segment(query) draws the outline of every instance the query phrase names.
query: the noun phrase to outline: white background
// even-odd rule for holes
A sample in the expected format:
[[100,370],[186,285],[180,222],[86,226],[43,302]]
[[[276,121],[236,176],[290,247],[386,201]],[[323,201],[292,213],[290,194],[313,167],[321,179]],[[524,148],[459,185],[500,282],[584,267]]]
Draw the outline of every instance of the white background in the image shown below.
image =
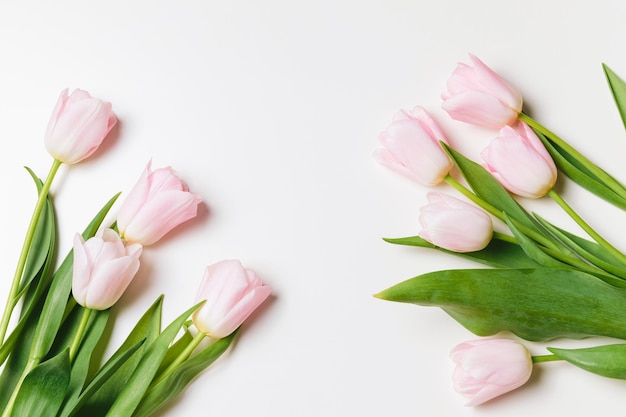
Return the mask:
[[[144,252],[142,270],[117,308],[113,347],[159,294],[165,293],[164,322],[168,322],[192,304],[204,266],[226,258],[239,258],[274,288],[273,296],[246,324],[233,350],[191,384],[185,394],[159,415],[264,416],[466,416],[588,415],[608,407],[623,409],[626,382],[600,378],[559,362],[541,365],[526,387],[474,410],[451,387],[449,349],[473,336],[438,309],[391,303],[372,298],[372,294],[414,275],[438,269],[475,266],[436,252],[389,245],[380,238],[414,235],[419,232],[417,213],[427,190],[377,165],[372,158],[379,132],[386,128],[396,110],[422,104],[437,119],[453,144],[473,158],[495,133],[452,122],[440,108],[440,96],[455,65],[473,52],[522,91],[528,111],[618,178],[626,179],[626,136],[602,73],[602,61],[626,78],[626,8],[617,0],[597,0],[584,7],[569,1],[367,1],[163,1],[1,1],[0,6],[0,163],[2,234],[0,240],[0,296],[4,299],[34,200],[32,183],[22,167],[26,164],[45,177],[51,161],[41,141],[51,111],[62,88],[81,88],[112,103],[121,123],[94,158],[78,165],[62,168],[52,191],[57,205],[62,255],[67,252],[72,238],[114,192],[129,190],[150,158],[154,167],[171,165],[206,202],[199,217]],[[578,211],[622,250],[626,215],[562,179],[557,188]],[[523,202],[567,228],[571,222],[548,201]],[[598,341],[554,341],[552,345],[581,347]],[[528,344],[534,354],[545,353],[544,344]]]

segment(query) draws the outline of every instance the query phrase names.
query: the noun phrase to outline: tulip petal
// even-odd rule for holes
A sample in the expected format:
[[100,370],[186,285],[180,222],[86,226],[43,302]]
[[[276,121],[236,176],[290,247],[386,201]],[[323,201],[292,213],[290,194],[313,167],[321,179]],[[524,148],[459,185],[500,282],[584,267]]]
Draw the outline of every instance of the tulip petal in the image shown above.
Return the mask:
[[476,75],[481,84],[483,85],[503,102],[518,113],[522,110],[522,98],[518,91],[514,89],[501,77],[494,71],[475,56],[470,54],[470,58],[474,66]]
[[85,302],[87,289],[89,285],[90,279],[91,263],[88,255],[85,249],[85,242],[81,235],[77,233],[74,238],[73,247],[73,268],[72,291],[74,298],[83,306]]
[[170,190],[157,194],[144,205],[124,231],[125,238],[147,245],[153,244],[178,225],[196,216],[197,214],[197,206],[202,200],[198,195],[194,193]]
[[87,292],[86,299],[86,307],[98,310],[103,310],[108,308],[117,302],[132,280],[139,267],[139,259],[124,256],[124,257],[114,259],[100,266],[93,277]]
[[214,328],[211,329],[211,335],[220,337],[224,337],[231,333],[233,329],[239,327],[246,319],[271,293],[271,287],[267,286],[260,286],[249,292],[224,316],[222,320],[217,323]]
[[497,129],[516,120],[518,113],[508,107],[503,105],[497,98],[485,92],[472,90],[467,91],[457,94],[449,98],[442,104],[442,108],[453,118],[460,121],[489,128]]

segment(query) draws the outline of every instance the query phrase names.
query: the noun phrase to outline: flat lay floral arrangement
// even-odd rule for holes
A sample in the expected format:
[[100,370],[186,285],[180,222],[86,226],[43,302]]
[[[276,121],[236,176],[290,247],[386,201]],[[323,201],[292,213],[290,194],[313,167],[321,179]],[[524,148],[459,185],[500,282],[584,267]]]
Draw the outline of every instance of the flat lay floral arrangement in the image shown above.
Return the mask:
[[[418,236],[384,239],[390,243],[434,249],[475,261],[485,267],[434,271],[406,280],[376,294],[379,299],[441,308],[460,324],[480,338],[461,343],[452,349],[450,356],[455,365],[452,378],[455,389],[469,399],[467,405],[476,406],[525,384],[537,364],[554,361],[565,361],[586,371],[611,378],[626,379],[626,343],[613,343],[591,347],[559,348],[559,340],[601,336],[626,340],[626,255],[596,231],[554,188],[559,175],[623,210],[626,210],[626,186],[524,111],[521,94],[478,58],[470,55],[471,64],[460,63],[448,80],[442,106],[452,119],[494,130],[493,141],[480,153],[481,161],[472,160],[453,148],[441,129],[424,108],[400,111],[379,138],[382,145],[374,154],[377,161],[424,186],[435,186],[445,182],[457,196],[437,191],[428,192],[426,205],[421,209],[419,218],[422,229]],[[525,208],[529,199],[551,198],[581,229],[574,233]],[[603,69],[618,110],[626,127],[626,84],[605,64]],[[543,355],[532,356],[523,341],[547,341],[551,345]]]
[[57,241],[62,238],[55,224],[56,214],[50,188],[56,174],[63,166],[81,163],[95,152],[117,122],[110,103],[92,97],[84,90],[75,90],[70,95],[66,89],[58,99],[44,136],[45,148],[52,157],[52,167],[44,180],[27,167],[38,197],[13,277],[0,322],[0,411],[2,417],[17,416],[149,416],[175,398],[193,379],[227,351],[243,322],[270,295],[271,289],[253,272],[234,259],[223,260],[206,267],[203,277],[198,277],[198,295],[174,321],[162,326],[160,315],[165,296],[160,296],[145,312],[120,346],[113,347],[113,354],[102,361],[94,352],[103,351],[109,341],[106,336],[111,312],[139,269],[142,250],[157,242],[178,225],[195,217],[203,198],[190,190],[171,167],[153,169],[149,162],[136,184],[121,200],[113,224],[103,224],[121,194],[111,197],[83,231],[73,231],[73,248],[61,261],[56,260]]

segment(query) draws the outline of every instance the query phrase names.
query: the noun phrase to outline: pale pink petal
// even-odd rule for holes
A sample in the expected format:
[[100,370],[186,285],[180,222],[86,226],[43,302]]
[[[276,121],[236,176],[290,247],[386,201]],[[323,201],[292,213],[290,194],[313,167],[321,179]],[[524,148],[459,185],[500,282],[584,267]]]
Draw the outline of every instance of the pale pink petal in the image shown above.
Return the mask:
[[107,309],[117,302],[132,280],[139,267],[139,260],[131,257],[122,257],[111,260],[102,265],[97,269],[87,292],[86,301],[86,306],[93,309],[100,310]]
[[225,337],[242,324],[258,306],[260,306],[271,293],[271,288],[268,286],[260,286],[249,292],[234,306],[232,308],[211,330],[211,336],[216,337]]
[[518,113],[508,107],[503,105],[498,99],[491,95],[481,91],[469,90],[453,96],[448,99],[442,104],[442,108],[449,113],[453,119],[472,124],[486,127],[496,129],[513,122],[517,119]]
[[91,264],[87,253],[84,246],[85,242],[80,234],[76,234],[74,238],[73,247],[73,265],[72,292],[74,297],[83,305],[85,301],[87,289],[89,285],[90,279]]
[[469,55],[476,71],[476,75],[480,81],[490,92],[498,97],[500,101],[516,111],[518,114],[522,109],[522,98],[518,91],[512,88],[506,81],[474,55]]

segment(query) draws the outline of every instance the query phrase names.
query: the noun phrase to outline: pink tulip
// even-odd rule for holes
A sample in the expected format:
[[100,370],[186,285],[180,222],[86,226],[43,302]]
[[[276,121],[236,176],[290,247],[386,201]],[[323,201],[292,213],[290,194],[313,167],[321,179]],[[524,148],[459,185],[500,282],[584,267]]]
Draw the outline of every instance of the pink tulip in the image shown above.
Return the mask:
[[88,157],[95,152],[117,121],[110,103],[91,97],[88,92],[76,89],[68,97],[68,89],[64,89],[61,93],[48,124],[45,135],[44,143],[47,150],[54,158],[63,163],[74,164]]
[[227,336],[239,327],[245,320],[270,294],[272,288],[263,285],[261,281],[254,272],[244,268],[239,260],[226,260],[207,267],[197,294],[196,302],[207,300],[193,315],[193,323],[199,331],[213,338],[222,338]]
[[456,366],[453,375],[453,382],[455,390],[470,399],[467,406],[475,406],[515,389],[526,383],[530,377],[533,365],[531,356],[525,347],[521,344],[511,340],[501,339],[484,339],[461,343],[452,350],[450,356]]
[[139,243],[145,246],[153,244],[178,225],[196,216],[198,206],[202,200],[198,194],[189,191],[187,185],[178,177],[173,169],[169,167],[152,170],[149,162],[137,183],[129,193],[120,208],[117,219],[117,225],[121,235],[125,240]]
[[378,162],[423,185],[431,186],[440,183],[446,176],[452,167],[452,162],[439,142],[447,143],[446,139],[438,126],[423,107],[415,107],[412,112],[402,111],[398,112],[387,130],[380,134],[379,139],[383,146],[374,153],[374,157]]
[[442,107],[453,119],[484,127],[498,129],[515,121],[522,109],[523,102],[520,93],[511,87],[507,82],[475,56],[470,55],[473,67],[460,62],[448,81],[447,90],[442,96],[444,102]]
[[487,246],[491,239],[493,232],[493,225],[490,216],[480,209],[472,205],[445,194],[430,191],[427,195],[428,203],[422,207],[420,213],[420,222],[422,226],[420,236],[434,245],[456,252],[469,252],[481,250]]
[[508,190],[513,193],[524,197],[533,198],[541,197],[551,190],[557,180],[557,169],[550,155],[540,140],[531,128],[524,123],[520,122],[514,128],[507,126],[501,129],[497,138],[493,140],[489,146],[482,151],[481,155],[485,162],[485,168]]
[[142,246],[138,244],[124,244],[119,235],[111,229],[102,229],[95,236],[85,241],[79,233],[74,238],[73,270],[72,293],[77,302],[84,307],[97,310],[103,310],[107,309],[117,302],[132,280],[139,267],[139,260],[142,250]]

